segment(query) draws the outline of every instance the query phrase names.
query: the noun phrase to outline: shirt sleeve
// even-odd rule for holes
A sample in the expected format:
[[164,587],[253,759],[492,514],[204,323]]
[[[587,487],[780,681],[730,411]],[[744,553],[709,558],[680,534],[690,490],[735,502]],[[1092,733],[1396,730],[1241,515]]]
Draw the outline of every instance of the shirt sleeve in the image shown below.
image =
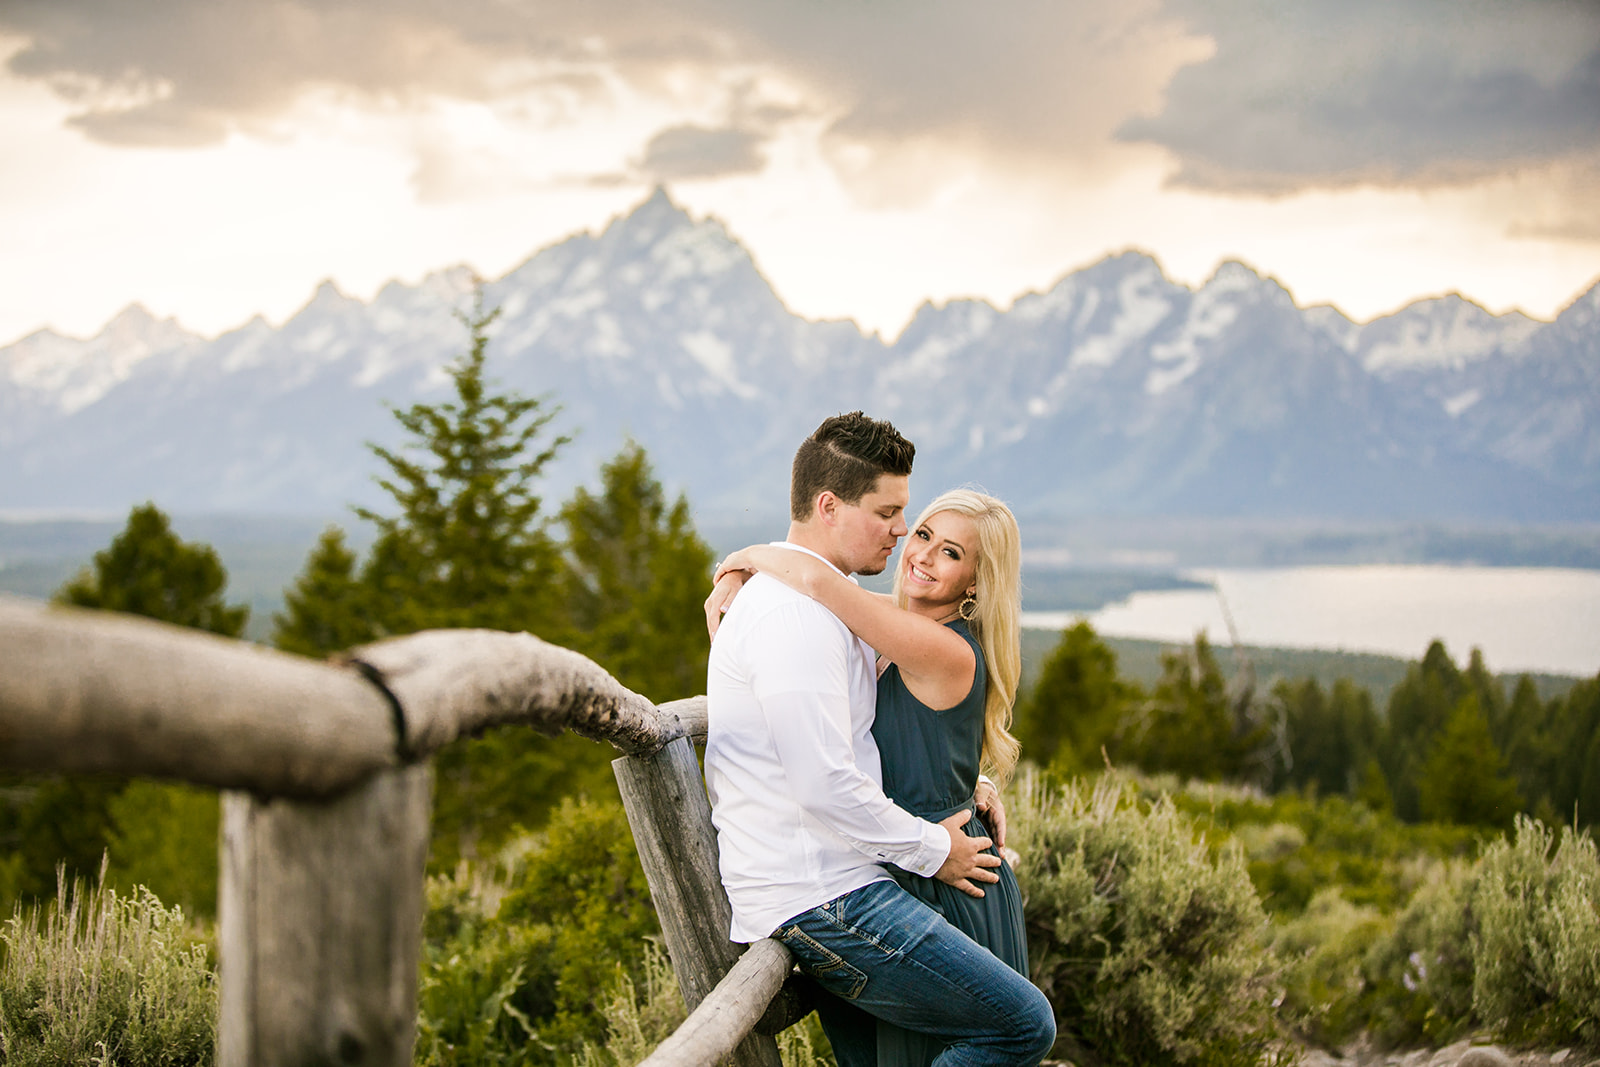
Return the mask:
[[951,838],[943,827],[910,814],[887,798],[878,782],[856,764],[850,703],[850,632],[825,610],[808,602],[777,610],[760,622],[761,638],[751,642],[751,680],[794,799],[807,814],[864,854],[923,876],[933,876],[949,855]]

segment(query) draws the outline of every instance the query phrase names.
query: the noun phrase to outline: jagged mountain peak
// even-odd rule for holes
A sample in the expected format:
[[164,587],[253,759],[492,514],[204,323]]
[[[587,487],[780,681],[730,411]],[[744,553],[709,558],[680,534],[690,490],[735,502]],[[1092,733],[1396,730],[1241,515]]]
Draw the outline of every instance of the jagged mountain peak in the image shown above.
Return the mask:
[[[794,445],[822,416],[860,406],[894,419],[917,439],[924,484],[978,482],[1033,509],[1267,512],[1511,515],[1519,501],[1547,516],[1600,517],[1600,467],[1573,458],[1599,453],[1589,421],[1570,414],[1600,406],[1587,377],[1563,369],[1593,364],[1600,286],[1573,303],[1556,327],[1489,313],[1454,294],[1359,327],[1331,306],[1299,310],[1280,282],[1237,260],[1222,263],[1199,287],[1172,281],[1154,256],[1135,249],[1106,257],[1003,309],[979,298],[925,303],[892,346],[846,322],[812,323],[786,310],[745,249],[715,217],[695,218],[661,188],[606,227],[550,245],[486,287],[485,305],[497,308],[490,372],[514,390],[551,397],[574,441],[550,469],[549,499],[590,480],[627,434],[647,446],[664,480],[711,515],[743,514],[776,504]],[[462,350],[467,335],[453,313],[469,306],[473,272],[456,266],[409,284],[391,282],[366,303],[325,282],[291,322],[275,328],[259,318],[210,342],[191,338],[158,359],[131,338],[179,327],[132,308],[92,341],[41,333],[0,351],[0,499],[26,507],[118,507],[149,496],[169,507],[331,510],[372,499],[366,440],[390,440],[396,431],[383,406],[448,389],[441,368]],[[1527,328],[1538,331],[1534,357],[1503,358]],[[1465,381],[1451,367],[1471,358],[1486,369]],[[1372,373],[1398,351],[1407,374]]]
[[1565,328],[1589,328],[1600,322],[1600,280],[1598,280],[1585,292],[1576,298],[1559,313],[1555,321]]
[[1372,320],[1361,329],[1355,350],[1367,370],[1382,375],[1428,368],[1460,369],[1500,352],[1515,353],[1543,324],[1517,311],[1498,316],[1456,292],[1442,296],[1414,302],[1398,312]]
[[158,318],[140,303],[135,303],[129,305],[111,319],[95,338],[95,342],[117,347],[141,346],[150,351],[201,341],[202,337],[183,328],[174,317]]

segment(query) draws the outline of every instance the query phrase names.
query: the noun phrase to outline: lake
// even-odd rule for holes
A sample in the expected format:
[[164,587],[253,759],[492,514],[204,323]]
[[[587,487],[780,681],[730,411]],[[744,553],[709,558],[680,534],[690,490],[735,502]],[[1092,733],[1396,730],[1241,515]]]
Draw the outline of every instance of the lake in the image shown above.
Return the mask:
[[1023,626],[1058,630],[1084,617],[1103,635],[1188,643],[1203,628],[1214,643],[1227,644],[1229,629],[1223,611],[1230,611],[1242,642],[1252,645],[1375,652],[1418,660],[1432,640],[1441,639],[1457,662],[1464,662],[1473,646],[1482,649],[1489,667],[1497,673],[1530,671],[1590,677],[1600,670],[1600,571],[1576,569],[1416,565],[1359,565],[1185,571],[1184,577],[1213,583],[1214,588],[1141,592],[1092,612],[1023,612]]

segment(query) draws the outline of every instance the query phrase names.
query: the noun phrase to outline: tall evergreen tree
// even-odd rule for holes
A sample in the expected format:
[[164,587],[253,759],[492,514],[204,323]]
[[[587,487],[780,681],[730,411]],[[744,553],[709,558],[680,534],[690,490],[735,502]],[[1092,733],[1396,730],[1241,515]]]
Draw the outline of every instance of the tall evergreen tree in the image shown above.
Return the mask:
[[1489,720],[1474,693],[1469,693],[1458,703],[1423,764],[1417,785],[1422,817],[1434,821],[1496,829],[1509,829],[1522,804],[1514,780],[1507,770],[1505,760],[1493,740]]
[[369,641],[377,634],[369,590],[357,575],[357,556],[347,547],[342,529],[332,525],[323,532],[294,585],[285,594],[285,610],[275,616],[274,644],[281,650],[316,656],[324,655]]
[[1205,634],[1198,634],[1191,652],[1166,652],[1162,656],[1163,674],[1146,702],[1123,750],[1145,770],[1212,780],[1256,780],[1262,778],[1272,764],[1273,732],[1232,695]]
[[1121,727],[1143,695],[1138,686],[1119,677],[1116,656],[1087,622],[1082,621],[1067,629],[1046,660],[1028,697],[1017,710],[1013,731],[1021,743],[1024,757],[1068,775],[1093,771],[1102,765],[1102,747],[1113,760],[1120,756],[1115,742]]
[[[566,644],[570,631],[558,594],[562,587],[560,551],[548,531],[536,480],[569,438],[548,432],[559,409],[546,409],[544,400],[496,390],[486,375],[489,330],[499,311],[483,309],[481,287],[470,313],[459,316],[468,333],[468,350],[446,369],[453,387],[453,397],[435,404],[418,403],[393,413],[408,439],[399,447],[369,446],[387,469],[378,484],[392,497],[393,513],[358,507],[357,513],[377,527],[377,539],[357,577],[372,637],[401,634],[432,628],[477,627],[528,632]],[[567,734],[551,739],[516,725],[446,747],[437,757],[432,864],[446,870],[459,858],[495,848],[520,826],[539,826],[564,794],[609,789],[608,754],[599,744]],[[311,563],[321,566],[337,591],[341,562],[330,548],[309,564],[301,586],[312,579]],[[307,616],[327,619],[336,609],[328,604],[304,606]]]
[[1432,642],[1420,662],[1410,665],[1405,678],[1391,692],[1379,758],[1394,794],[1395,814],[1410,822],[1423,817],[1417,784],[1424,764],[1462,699],[1473,694],[1487,723],[1489,714],[1501,715],[1506,703],[1500,682],[1485,669],[1481,657],[1475,653],[1466,671],[1459,670],[1440,641]]
[[1574,821],[1581,826],[1593,826],[1600,822],[1600,675],[1575,684],[1560,702],[1552,717],[1551,733],[1554,740],[1552,747],[1560,756],[1552,762],[1550,802],[1561,821]]
[[558,635],[563,629],[556,593],[559,561],[535,487],[536,478],[570,438],[545,432],[560,409],[545,410],[541,399],[492,390],[484,372],[491,325],[499,310],[484,311],[480,288],[471,314],[461,316],[471,338],[467,353],[446,369],[454,388],[454,399],[395,410],[395,417],[411,439],[398,449],[369,446],[389,470],[378,481],[398,509],[391,515],[360,507],[357,513],[377,526],[378,540],[363,579],[378,597],[373,611],[383,632],[402,633],[437,627],[480,627]]
[[670,506],[642,448],[631,441],[602,468],[599,495],[580,487],[559,513],[566,532],[565,607],[574,630],[572,647],[590,656],[625,685],[658,703],[703,692],[709,644],[694,622],[700,615],[714,554],[694,530],[686,498],[680,495]]
[[1369,691],[1346,679],[1337,679],[1331,691],[1324,691],[1315,678],[1306,678],[1297,682],[1281,681],[1273,689],[1285,711],[1290,759],[1275,777],[1274,787],[1313,788],[1320,793],[1356,793],[1367,771],[1367,763],[1375,751],[1380,726]]
[[172,531],[168,517],[151,502],[132,508],[126,525],[107,548],[95,554],[93,568],[86,568],[56,594],[56,602],[91,608],[130,613],[232,637],[241,636],[248,618],[249,607],[228,605],[224,598],[227,575],[215,550],[208,545],[182,542]]

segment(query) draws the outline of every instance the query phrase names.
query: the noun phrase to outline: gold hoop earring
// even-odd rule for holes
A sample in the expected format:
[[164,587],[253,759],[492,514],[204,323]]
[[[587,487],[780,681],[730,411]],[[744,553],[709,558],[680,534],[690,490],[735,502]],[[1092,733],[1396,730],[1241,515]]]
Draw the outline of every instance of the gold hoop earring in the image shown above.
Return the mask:
[[970,621],[976,616],[978,603],[974,594],[968,594],[961,603],[958,609],[958,613],[960,618],[965,621]]

